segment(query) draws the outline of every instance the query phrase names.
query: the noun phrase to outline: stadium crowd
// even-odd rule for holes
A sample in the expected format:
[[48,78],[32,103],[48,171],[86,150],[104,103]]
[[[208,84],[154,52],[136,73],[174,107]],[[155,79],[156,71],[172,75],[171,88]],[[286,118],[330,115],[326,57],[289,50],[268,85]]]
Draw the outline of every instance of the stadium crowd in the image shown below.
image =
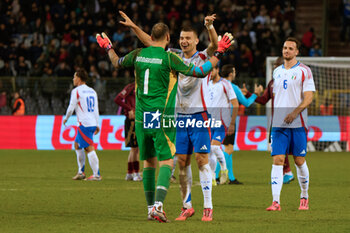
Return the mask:
[[[16,77],[12,79],[0,78],[0,91],[7,91],[7,100],[9,100],[11,91],[19,90],[25,100],[30,102],[25,106],[31,106],[34,102],[44,106],[31,109],[28,113],[41,114],[64,114],[64,108],[68,103],[72,75],[78,67],[84,67],[92,78],[91,84],[98,94],[101,104],[100,110],[101,114],[106,113],[113,114],[116,110],[107,106],[112,104],[116,93],[121,90],[124,85],[112,85],[118,83],[118,77],[131,77],[133,72],[129,70],[121,71],[115,71],[106,60],[106,55],[97,45],[95,37],[96,33],[104,31],[111,37],[118,54],[123,55],[136,48],[143,46],[129,29],[118,23],[122,19],[117,12],[121,10],[128,14],[148,34],[153,24],[160,21],[169,25],[172,40],[170,46],[178,47],[177,39],[182,25],[191,24],[198,32],[200,43],[197,49],[204,49],[209,42],[207,31],[203,25],[204,17],[209,14],[216,13],[217,17],[214,25],[219,35],[228,30],[234,33],[236,40],[236,47],[227,52],[220,65],[233,64],[236,68],[238,77],[264,77],[266,56],[279,56],[283,41],[286,37],[295,35],[295,0],[246,0],[230,0],[216,1],[182,0],[166,1],[151,0],[129,1],[105,0],[83,0],[79,1],[67,0],[5,0],[0,2],[0,76]],[[6,110],[0,112],[6,115]],[[33,79],[29,77],[38,77]]]

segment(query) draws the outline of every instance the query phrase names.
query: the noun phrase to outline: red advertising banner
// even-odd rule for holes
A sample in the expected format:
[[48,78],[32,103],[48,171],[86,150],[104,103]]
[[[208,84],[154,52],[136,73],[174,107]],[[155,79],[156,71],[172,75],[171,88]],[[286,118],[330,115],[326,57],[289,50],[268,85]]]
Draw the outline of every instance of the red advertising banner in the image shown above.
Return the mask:
[[[74,149],[74,140],[77,134],[76,118],[74,116],[69,119],[66,126],[63,125],[63,116],[0,116],[0,149],[30,149],[47,150]],[[347,148],[350,148],[350,139],[349,135],[350,129],[350,117],[346,116],[309,116],[309,124],[308,141],[343,141],[347,142]],[[267,118],[264,116],[242,116],[237,118],[235,150],[267,150]],[[100,133],[94,136],[94,146],[99,150],[126,150],[124,141],[124,116],[100,116]]]

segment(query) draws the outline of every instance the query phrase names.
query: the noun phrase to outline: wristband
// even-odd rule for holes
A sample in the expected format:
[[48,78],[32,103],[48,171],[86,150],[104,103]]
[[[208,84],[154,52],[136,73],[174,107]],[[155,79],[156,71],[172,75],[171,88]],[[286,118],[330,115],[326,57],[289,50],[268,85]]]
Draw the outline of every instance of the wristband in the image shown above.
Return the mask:
[[207,25],[209,26],[206,25],[207,30],[213,29],[214,28],[213,24]]
[[105,50],[106,50],[107,54],[109,50],[112,49],[112,44],[108,44]]
[[213,57],[214,55],[217,59],[221,60],[223,56],[223,53],[218,52],[220,51],[216,51],[213,53]]

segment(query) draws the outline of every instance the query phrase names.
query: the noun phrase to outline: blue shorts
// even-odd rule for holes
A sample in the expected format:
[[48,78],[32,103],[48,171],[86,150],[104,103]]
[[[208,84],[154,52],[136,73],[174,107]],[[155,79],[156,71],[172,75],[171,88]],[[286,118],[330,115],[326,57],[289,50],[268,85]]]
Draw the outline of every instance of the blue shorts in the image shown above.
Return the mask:
[[285,155],[290,154],[296,156],[305,157],[307,152],[307,136],[305,127],[295,128],[285,128],[273,127],[271,134],[271,156],[278,155]]
[[93,135],[96,130],[97,127],[94,126],[90,127],[85,127],[81,125],[81,126],[78,127],[78,133],[75,139],[75,142],[78,143],[79,147],[79,149],[86,148],[91,145],[93,145]]
[[213,140],[220,141],[218,142],[222,143],[226,135],[226,131],[224,125],[222,124],[220,128],[211,128],[211,139]]
[[178,114],[177,120],[176,139],[176,154],[184,154],[189,155],[193,153],[193,148],[195,153],[210,153],[211,136],[210,127],[198,127],[197,128],[198,124],[188,125],[185,127],[181,127],[180,121],[183,121],[185,125],[187,121],[188,122],[201,122],[203,123],[198,125],[203,125],[204,122],[210,119],[210,115],[206,111],[198,113],[190,114]]

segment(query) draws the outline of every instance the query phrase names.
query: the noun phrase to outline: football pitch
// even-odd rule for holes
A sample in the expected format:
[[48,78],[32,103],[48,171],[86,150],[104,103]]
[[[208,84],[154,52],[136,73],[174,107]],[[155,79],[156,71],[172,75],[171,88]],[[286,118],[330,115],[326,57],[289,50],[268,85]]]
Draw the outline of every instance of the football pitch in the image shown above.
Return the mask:
[[[185,222],[174,222],[180,212],[181,204],[179,184],[171,184],[165,203],[165,210],[171,223],[165,224],[147,220],[146,202],[144,196],[142,182],[125,181],[126,165],[128,152],[120,151],[98,151],[102,181],[74,181],[70,178],[77,172],[75,151],[50,151],[0,150],[0,233],[19,232],[50,232],[71,233],[82,232],[104,233],[109,232],[256,232],[350,232],[350,153],[329,153],[317,152],[308,154],[307,159],[310,172],[310,211],[298,211],[300,188],[297,180],[283,186],[281,198],[282,212],[270,212],[264,211],[272,202],[270,182],[271,159],[268,152],[242,151],[235,152],[233,158],[235,175],[245,185],[224,185],[213,187],[214,218],[212,222],[201,222],[203,203],[203,199],[198,176],[198,169],[192,157],[192,164],[194,185],[192,191],[193,204],[196,214]],[[87,176],[92,173],[87,161],[86,170]],[[296,175],[295,168],[292,164],[292,172]]]

